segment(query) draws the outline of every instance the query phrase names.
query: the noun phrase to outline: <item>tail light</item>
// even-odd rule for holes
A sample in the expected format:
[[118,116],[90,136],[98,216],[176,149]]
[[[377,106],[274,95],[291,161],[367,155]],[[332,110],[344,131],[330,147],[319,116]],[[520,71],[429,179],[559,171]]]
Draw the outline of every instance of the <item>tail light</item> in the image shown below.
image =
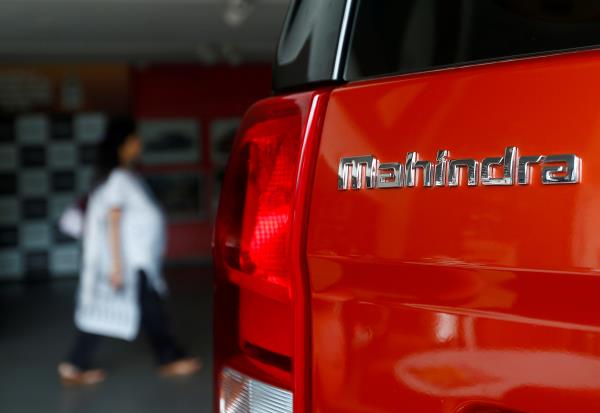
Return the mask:
[[[233,148],[223,186],[215,231],[214,254],[217,270],[215,302],[215,362],[216,384],[221,387],[216,403],[221,408],[233,404],[231,388],[251,388],[250,383],[259,382],[274,386],[273,391],[264,394],[290,394],[297,412],[305,409],[304,402],[307,398],[309,331],[307,312],[307,293],[303,238],[311,173],[328,92],[310,92],[266,99],[252,106],[244,117]],[[222,386],[227,382],[229,391]]]
[[292,393],[249,377],[230,368],[225,368],[222,373],[220,386],[219,411],[223,413],[236,413],[255,412],[276,413],[291,412],[293,408]]

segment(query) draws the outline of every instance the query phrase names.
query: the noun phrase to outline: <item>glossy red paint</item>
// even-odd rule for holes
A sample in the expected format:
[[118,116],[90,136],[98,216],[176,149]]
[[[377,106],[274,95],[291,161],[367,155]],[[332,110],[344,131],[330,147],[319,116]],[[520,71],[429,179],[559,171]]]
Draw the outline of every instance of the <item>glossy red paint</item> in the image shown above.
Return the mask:
[[[311,292],[313,412],[465,412],[518,411],[534,413],[600,412],[600,52],[593,51],[476,66],[351,84],[333,91],[329,100],[314,179],[308,231],[307,257]],[[573,185],[540,185],[538,167],[534,168],[534,182],[528,186],[411,188],[347,191],[337,191],[337,170],[340,157],[374,154],[382,162],[403,161],[408,151],[417,151],[422,158],[434,161],[437,149],[448,149],[452,159],[501,156],[506,146],[518,146],[521,155],[573,153],[582,158],[582,183]]]

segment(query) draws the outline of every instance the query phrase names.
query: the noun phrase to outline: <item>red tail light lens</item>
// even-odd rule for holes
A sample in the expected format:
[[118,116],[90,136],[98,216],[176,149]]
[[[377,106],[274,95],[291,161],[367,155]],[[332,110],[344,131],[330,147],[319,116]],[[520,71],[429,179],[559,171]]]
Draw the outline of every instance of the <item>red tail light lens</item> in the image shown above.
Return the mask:
[[306,364],[309,344],[306,300],[307,290],[304,268],[303,242],[310,177],[328,92],[311,92],[266,99],[252,106],[245,115],[236,138],[223,185],[215,232],[214,256],[217,269],[214,322],[215,334],[215,366],[217,372],[232,368],[249,377],[259,379],[293,392],[295,406],[303,406],[309,368]]
[[244,132],[241,144],[246,146],[244,152],[248,155],[247,164],[246,196],[244,208],[240,247],[239,264],[241,271],[283,287],[289,287],[289,274],[286,269],[291,209],[295,187],[299,159],[302,118],[296,107],[288,107],[276,114],[280,117],[250,125]]
[[301,155],[306,136],[308,118],[317,95],[311,93],[264,100],[251,107],[243,121],[236,140],[225,179],[217,224],[216,245],[230,270],[233,281],[244,282],[242,275],[253,277],[254,287],[261,286],[278,296],[289,295],[290,285],[290,237],[291,221],[296,192]]

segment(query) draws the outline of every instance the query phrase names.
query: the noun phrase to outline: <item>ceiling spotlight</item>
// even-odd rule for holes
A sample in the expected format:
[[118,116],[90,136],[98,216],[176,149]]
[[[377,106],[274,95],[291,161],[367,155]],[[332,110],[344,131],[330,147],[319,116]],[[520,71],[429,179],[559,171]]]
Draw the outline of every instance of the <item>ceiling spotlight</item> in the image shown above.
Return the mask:
[[258,0],[228,0],[226,8],[224,14],[224,20],[226,24],[232,27],[237,27],[241,25],[247,19],[254,9]]

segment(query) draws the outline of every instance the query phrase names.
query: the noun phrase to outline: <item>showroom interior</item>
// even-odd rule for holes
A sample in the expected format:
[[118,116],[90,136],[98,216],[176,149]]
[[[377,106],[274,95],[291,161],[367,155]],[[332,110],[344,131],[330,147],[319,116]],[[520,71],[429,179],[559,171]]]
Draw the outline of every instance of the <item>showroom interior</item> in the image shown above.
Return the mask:
[[[140,411],[211,412],[211,235],[227,158],[241,118],[250,104],[271,94],[271,64],[289,1],[281,0],[0,0],[0,365],[0,412],[56,411],[61,412]],[[198,375],[169,381],[156,375],[143,337],[132,344],[106,339],[96,359],[108,369],[110,379],[96,387],[83,389],[62,387],[55,372],[74,334],[73,311],[81,258],[81,242],[62,233],[58,222],[64,210],[87,194],[92,187],[97,149],[112,118],[125,115],[136,119],[144,150],[138,170],[167,215],[166,277],[171,293],[167,304],[174,329],[190,353],[202,359],[204,366]]]

